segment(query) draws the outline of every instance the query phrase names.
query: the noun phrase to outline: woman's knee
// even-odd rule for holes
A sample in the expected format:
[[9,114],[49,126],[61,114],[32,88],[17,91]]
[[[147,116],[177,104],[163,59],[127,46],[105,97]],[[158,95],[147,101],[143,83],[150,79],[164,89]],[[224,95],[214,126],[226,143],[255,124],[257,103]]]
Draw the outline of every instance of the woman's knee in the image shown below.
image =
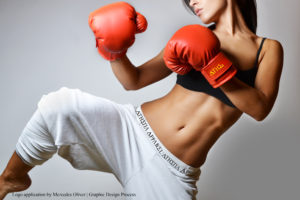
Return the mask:
[[38,108],[47,122],[49,121],[53,121],[57,120],[58,117],[65,117],[75,112],[74,106],[75,108],[76,106],[76,97],[77,89],[71,89],[64,87],[63,87],[58,90],[53,92],[48,93],[47,95],[43,95],[38,104]]
[[21,135],[17,144],[17,151],[28,163],[36,165],[44,162],[50,158],[57,150],[62,145],[67,145],[75,143],[79,141],[81,137],[79,137],[77,133],[80,126],[75,123],[79,115],[78,106],[78,97],[81,96],[79,89],[70,89],[64,87],[60,89],[43,96],[38,104],[38,108],[25,127]]
[[33,115],[24,128],[20,136],[16,146],[16,152],[25,163],[31,166],[39,165],[51,158],[53,154],[57,151],[57,147],[55,146],[54,141],[52,137],[48,131],[47,126],[42,117],[40,112],[37,109]]

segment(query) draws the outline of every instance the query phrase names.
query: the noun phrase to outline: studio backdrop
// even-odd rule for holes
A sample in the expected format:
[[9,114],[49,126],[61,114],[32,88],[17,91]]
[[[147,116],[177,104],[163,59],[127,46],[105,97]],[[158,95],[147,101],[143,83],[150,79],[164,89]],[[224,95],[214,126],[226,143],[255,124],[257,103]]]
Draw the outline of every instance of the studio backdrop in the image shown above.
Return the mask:
[[[130,103],[137,105],[164,96],[174,86],[176,79],[175,73],[157,83],[136,91],[126,91],[115,77],[111,69],[109,62],[100,57],[95,46],[95,38],[88,25],[88,14],[101,6],[117,1],[107,0],[0,0],[0,161],[1,173],[15,148],[16,143],[23,129],[37,107],[38,102],[42,96],[63,87],[78,88],[91,94],[109,99],[118,103]],[[298,200],[300,196],[300,144],[300,95],[298,86],[300,85],[300,69],[299,65],[300,45],[299,39],[300,31],[300,0],[257,0],[258,14],[258,35],[279,40],[284,48],[285,58],[278,98],[270,115],[263,122],[258,122],[245,115],[219,139],[210,151],[206,162],[201,168],[202,172],[198,184],[198,200]],[[187,11],[180,0],[127,0],[148,19],[148,29],[144,33],[136,35],[136,41],[127,54],[133,64],[137,66],[149,60],[158,54],[175,31],[186,24],[201,24],[200,19]],[[43,165],[35,168],[30,172],[33,182],[30,188],[22,193],[99,193],[122,193],[121,186],[112,174],[92,171],[81,171],[73,169],[71,165],[60,157],[56,155]],[[15,193],[7,196],[7,200],[30,198],[19,196]],[[98,197],[98,199],[123,199],[120,197]],[[38,198],[32,196],[30,199],[50,199],[46,197]],[[68,199],[85,199],[74,196]]]

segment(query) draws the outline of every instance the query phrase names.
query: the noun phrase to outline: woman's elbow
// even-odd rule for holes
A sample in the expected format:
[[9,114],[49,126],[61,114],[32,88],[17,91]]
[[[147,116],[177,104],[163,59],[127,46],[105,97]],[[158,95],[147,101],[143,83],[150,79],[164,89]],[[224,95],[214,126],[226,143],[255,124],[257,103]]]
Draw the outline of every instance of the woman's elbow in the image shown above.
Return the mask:
[[260,114],[258,115],[253,117],[256,121],[260,122],[264,120],[267,116],[267,115]]
[[260,122],[264,120],[269,114],[271,110],[272,109],[263,108],[261,109],[259,109],[255,114],[253,117],[255,120]]
[[140,88],[137,84],[127,85],[124,84],[122,85],[124,90],[128,91],[132,91],[140,89],[141,87]]
[[132,87],[124,86],[123,84],[123,89],[127,91],[133,91],[138,89],[134,87]]

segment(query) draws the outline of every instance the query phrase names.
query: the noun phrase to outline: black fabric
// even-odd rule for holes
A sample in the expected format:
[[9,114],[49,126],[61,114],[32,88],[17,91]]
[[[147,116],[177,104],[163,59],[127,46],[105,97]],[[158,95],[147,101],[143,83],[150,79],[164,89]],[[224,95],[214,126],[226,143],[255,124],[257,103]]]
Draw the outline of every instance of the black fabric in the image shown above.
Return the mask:
[[[201,73],[200,71],[197,71],[193,69],[191,71],[184,75],[177,75],[177,79],[176,83],[187,89],[200,92],[203,92],[207,94],[215,97],[220,100],[224,103],[232,107],[235,107],[228,97],[225,94],[220,88],[216,88],[216,89],[211,86]],[[261,51],[265,38],[263,38],[261,42],[260,46],[257,52],[255,64],[251,69],[247,70],[238,70],[236,75],[234,76],[236,77],[240,80],[252,87],[254,86],[256,74],[257,74],[258,66],[257,67],[259,55]]]

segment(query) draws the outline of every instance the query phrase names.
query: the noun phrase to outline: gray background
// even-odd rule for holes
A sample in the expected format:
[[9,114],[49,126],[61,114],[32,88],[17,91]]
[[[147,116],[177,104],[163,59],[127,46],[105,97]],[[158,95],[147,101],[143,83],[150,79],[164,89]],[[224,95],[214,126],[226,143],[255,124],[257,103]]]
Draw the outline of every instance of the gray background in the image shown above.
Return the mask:
[[[0,0],[0,90],[1,94],[0,105],[0,171],[4,169],[22,130],[34,111],[41,96],[62,87],[79,88],[84,91],[122,103],[131,103],[136,105],[163,96],[172,88],[175,82],[175,74],[159,82],[138,91],[125,91],[114,76],[108,62],[101,58],[97,52],[93,35],[88,26],[88,16],[90,12],[103,5],[115,1],[85,0]],[[258,0],[258,35],[280,40],[285,50],[285,60],[278,99],[271,114],[262,122],[257,122],[246,115],[218,140],[209,153],[208,158],[202,169],[202,174],[198,183],[199,192],[197,198],[204,200],[283,200],[298,200],[300,195],[300,158],[299,93],[300,77],[299,56],[300,52],[299,35],[300,2],[296,0]],[[149,25],[147,32],[137,35],[135,44],[128,50],[128,56],[135,65],[141,64],[153,57],[161,50],[174,32],[184,24],[201,23],[199,19],[186,11],[180,0],[130,0],[129,2],[148,19]],[[69,163],[55,155],[51,160],[29,172],[34,182],[27,192],[122,192],[121,186],[111,174],[91,171],[80,171],[73,169]],[[6,199],[17,199],[10,194]]]

